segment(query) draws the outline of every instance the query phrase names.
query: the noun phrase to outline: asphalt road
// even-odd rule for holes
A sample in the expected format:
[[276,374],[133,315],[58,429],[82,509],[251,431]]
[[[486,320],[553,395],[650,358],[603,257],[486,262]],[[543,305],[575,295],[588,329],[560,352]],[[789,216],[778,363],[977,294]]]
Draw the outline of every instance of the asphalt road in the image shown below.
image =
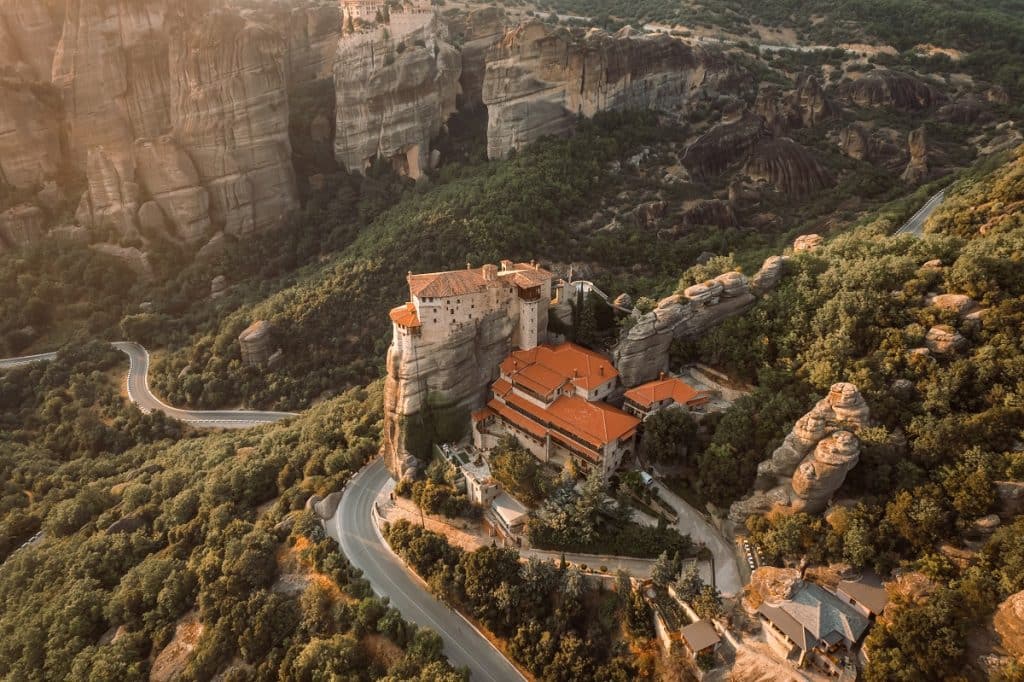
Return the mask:
[[382,459],[377,458],[351,480],[333,517],[325,523],[326,532],[339,542],[345,556],[364,573],[376,594],[389,597],[391,604],[400,610],[404,618],[431,629],[440,634],[444,642],[444,651],[454,666],[468,666],[473,680],[501,682],[524,679],[511,663],[465,619],[432,596],[419,581],[390,550],[374,524],[372,517],[375,500],[390,476]]
[[929,219],[936,209],[941,205],[945,198],[945,188],[928,199],[928,201],[902,226],[896,231],[895,235],[912,235],[920,237],[922,235],[925,222]]
[[[130,362],[127,380],[127,390],[129,399],[145,413],[158,411],[198,428],[244,429],[263,424],[274,423],[296,415],[292,413],[241,410],[199,411],[177,409],[164,403],[151,392],[148,382],[148,375],[150,358],[148,351],[139,344],[130,342],[114,342],[113,346],[128,356]],[[29,356],[0,360],[0,370],[28,365],[36,362],[51,361],[56,358],[56,352]]]

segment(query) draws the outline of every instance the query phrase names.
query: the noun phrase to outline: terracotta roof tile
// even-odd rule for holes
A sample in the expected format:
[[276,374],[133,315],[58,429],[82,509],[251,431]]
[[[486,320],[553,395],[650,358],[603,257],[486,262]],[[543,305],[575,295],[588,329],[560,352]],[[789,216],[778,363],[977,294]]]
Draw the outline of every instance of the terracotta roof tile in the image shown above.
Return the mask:
[[405,305],[394,308],[390,312],[390,319],[401,326],[409,328],[415,328],[421,326],[416,310],[412,303],[406,303]]
[[641,385],[629,390],[625,394],[626,398],[646,408],[670,398],[676,403],[681,405],[700,404],[706,402],[709,396],[706,392],[698,391],[680,379],[673,377],[654,381]]
[[411,294],[419,298],[428,297],[447,297],[472,294],[484,290],[487,284],[480,269],[468,269],[445,272],[411,275],[408,279]]
[[543,395],[548,395],[568,380],[588,391],[617,377],[618,372],[606,357],[572,343],[564,343],[557,346],[544,345],[525,351],[515,351],[501,365],[502,374],[511,378],[513,383],[517,383],[520,376],[537,383],[546,390],[538,391]]

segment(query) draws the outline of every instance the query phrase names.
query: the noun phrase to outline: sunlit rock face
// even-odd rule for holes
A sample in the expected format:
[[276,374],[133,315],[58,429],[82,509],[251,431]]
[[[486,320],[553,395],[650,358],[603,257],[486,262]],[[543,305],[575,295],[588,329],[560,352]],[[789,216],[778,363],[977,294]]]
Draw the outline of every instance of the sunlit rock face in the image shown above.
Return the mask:
[[133,141],[141,137],[154,137],[168,132],[171,126],[169,105],[168,33],[167,28],[168,0],[69,0],[62,36],[53,62],[53,82],[62,92],[69,149],[74,165],[85,169],[89,149],[102,146],[121,174],[126,171]]
[[748,516],[767,512],[773,509],[782,509],[795,512],[819,513],[825,509],[829,501],[859,461],[860,445],[857,432],[870,425],[870,409],[855,384],[843,382],[832,385],[828,394],[795,423],[791,431],[769,459],[759,463],[756,491],[752,496],[731,505],[729,518],[733,523],[742,524]]
[[0,0],[0,65],[12,67],[22,79],[37,82],[49,82],[55,52],[61,33],[61,19],[58,7],[51,8],[44,0]]
[[736,73],[721,55],[689,46],[666,35],[640,35],[625,28],[614,36],[595,29],[581,36],[532,21],[512,30],[488,54],[482,98],[488,109],[488,153],[491,158],[503,158],[543,136],[565,134],[572,130],[579,116],[590,117],[601,111],[631,109],[649,109],[685,111],[699,98],[715,94],[717,90],[735,88]]
[[42,184],[45,179],[55,174],[61,162],[59,103],[54,95],[43,86],[14,78],[8,79],[0,78],[0,183],[19,188],[27,188]]
[[669,369],[669,352],[673,340],[696,338],[729,317],[743,312],[757,300],[755,295],[762,295],[775,287],[781,277],[782,258],[774,257],[768,259],[751,281],[738,272],[726,273],[710,281],[689,287],[682,295],[674,295],[661,300],[654,310],[639,317],[632,327],[622,333],[612,357],[625,386],[630,387],[652,380]]
[[463,108],[475,109],[483,106],[483,91],[487,65],[487,53],[504,38],[508,25],[508,19],[503,9],[499,7],[485,7],[470,11],[461,21],[462,25],[451,29],[458,30],[462,39],[461,57],[462,63],[461,89],[462,91],[461,104]]
[[286,44],[280,32],[231,11],[219,10],[173,36],[170,51],[171,97],[170,117],[178,141],[191,158],[209,196],[211,221],[228,234],[239,235],[262,231],[278,225],[287,212],[298,206],[288,131],[289,116],[285,60]]
[[839,89],[839,96],[851,105],[867,108],[890,108],[905,111],[922,111],[944,103],[949,99],[938,88],[907,73],[877,69],[855,80],[844,82]]
[[363,172],[375,158],[390,162],[397,172],[418,179],[428,167],[430,160],[430,143],[456,109],[462,65],[460,55],[447,41],[447,28],[433,12],[404,17],[393,15],[391,25],[368,32],[343,36],[339,43],[335,69],[336,111],[335,155],[338,162],[350,171]]

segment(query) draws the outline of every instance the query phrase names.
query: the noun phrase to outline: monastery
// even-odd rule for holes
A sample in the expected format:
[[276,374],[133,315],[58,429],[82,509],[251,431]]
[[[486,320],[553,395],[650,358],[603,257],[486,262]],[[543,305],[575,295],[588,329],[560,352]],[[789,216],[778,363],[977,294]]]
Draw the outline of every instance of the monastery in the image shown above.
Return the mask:
[[[407,275],[410,300],[390,311],[394,337],[389,357],[389,373],[405,378],[404,391],[426,402],[430,393],[440,390],[427,378],[418,386],[416,376],[431,377],[429,369],[445,353],[469,339],[492,335],[506,341],[487,353],[476,352],[474,366],[484,380],[470,405],[473,445],[482,450],[493,448],[504,435],[512,435],[539,459],[559,467],[571,460],[582,474],[597,468],[607,478],[636,452],[638,427],[650,414],[675,404],[694,409],[709,399],[678,379],[663,377],[624,392],[620,374],[609,358],[572,343],[548,344],[548,317],[552,305],[571,298],[571,284],[553,282],[553,274],[532,263],[505,261],[500,264],[454,271]],[[441,374],[447,382],[461,380]]]

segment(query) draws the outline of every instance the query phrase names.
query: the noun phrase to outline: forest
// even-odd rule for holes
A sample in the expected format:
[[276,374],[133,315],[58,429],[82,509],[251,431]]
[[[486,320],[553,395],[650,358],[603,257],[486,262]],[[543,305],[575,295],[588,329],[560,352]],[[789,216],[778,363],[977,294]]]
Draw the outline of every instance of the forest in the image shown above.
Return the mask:
[[[171,667],[181,680],[205,680],[222,671],[224,680],[318,680],[341,674],[347,679],[459,682],[468,675],[447,665],[438,635],[407,623],[388,602],[377,598],[304,505],[310,494],[336,491],[377,450],[380,432],[380,384],[350,391],[289,423],[250,431],[201,436],[159,415],[143,415],[119,396],[115,378],[125,371],[123,355],[98,343],[56,360],[0,375],[0,542],[0,676],[11,679],[147,680],[154,664],[153,656],[180,637],[179,622],[197,623],[195,649]],[[21,547],[39,531],[41,539]]]

